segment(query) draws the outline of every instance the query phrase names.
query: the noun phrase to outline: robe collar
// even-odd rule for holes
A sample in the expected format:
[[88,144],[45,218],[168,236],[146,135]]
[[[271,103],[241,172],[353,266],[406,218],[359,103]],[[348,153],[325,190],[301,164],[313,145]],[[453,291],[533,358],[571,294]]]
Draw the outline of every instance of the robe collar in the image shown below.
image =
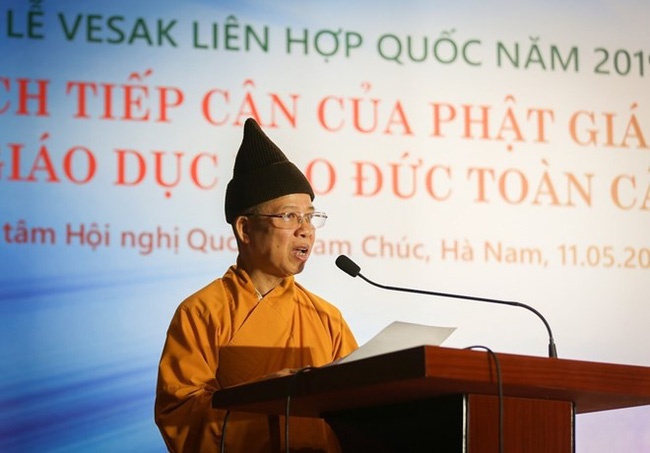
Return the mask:
[[265,295],[261,295],[255,287],[248,273],[242,268],[235,264],[230,267],[228,273],[232,272],[237,283],[240,288],[249,293],[258,300],[274,299],[281,298],[294,290],[295,282],[294,276],[290,276],[282,279],[280,283]]

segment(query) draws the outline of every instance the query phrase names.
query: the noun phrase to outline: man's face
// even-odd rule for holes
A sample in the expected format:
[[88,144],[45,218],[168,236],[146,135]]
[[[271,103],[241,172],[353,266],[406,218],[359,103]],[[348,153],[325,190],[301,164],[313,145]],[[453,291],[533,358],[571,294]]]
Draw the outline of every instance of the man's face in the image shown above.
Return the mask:
[[[302,271],[311,252],[315,237],[315,230],[310,224],[304,221],[294,228],[282,228],[273,225],[281,224],[280,219],[257,216],[250,216],[249,221],[249,232],[250,244],[248,244],[253,267],[270,275],[282,278],[296,274]],[[259,206],[256,214],[283,214],[289,212],[303,214],[315,212],[309,194],[291,194],[267,202]]]

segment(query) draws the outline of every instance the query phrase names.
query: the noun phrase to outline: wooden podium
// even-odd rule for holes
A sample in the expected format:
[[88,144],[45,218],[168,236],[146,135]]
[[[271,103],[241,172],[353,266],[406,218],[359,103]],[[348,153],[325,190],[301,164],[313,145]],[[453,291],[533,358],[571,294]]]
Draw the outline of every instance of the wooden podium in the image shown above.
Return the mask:
[[[310,370],[299,375],[255,382],[225,389],[213,394],[214,408],[284,415],[287,392],[291,389],[291,416],[323,417],[335,431],[344,452],[498,452],[498,392],[495,363],[486,352],[424,346],[352,362]],[[574,452],[574,414],[645,405],[650,405],[650,368],[644,367],[504,354],[499,354],[504,397],[504,452]]]

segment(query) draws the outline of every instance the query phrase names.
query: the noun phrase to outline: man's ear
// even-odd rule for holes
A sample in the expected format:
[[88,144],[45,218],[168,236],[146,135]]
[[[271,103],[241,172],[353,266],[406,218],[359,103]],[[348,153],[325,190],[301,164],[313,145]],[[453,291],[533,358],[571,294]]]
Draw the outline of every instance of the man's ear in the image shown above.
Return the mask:
[[240,216],[235,219],[234,229],[238,239],[241,243],[246,244],[250,244],[250,221],[248,217]]

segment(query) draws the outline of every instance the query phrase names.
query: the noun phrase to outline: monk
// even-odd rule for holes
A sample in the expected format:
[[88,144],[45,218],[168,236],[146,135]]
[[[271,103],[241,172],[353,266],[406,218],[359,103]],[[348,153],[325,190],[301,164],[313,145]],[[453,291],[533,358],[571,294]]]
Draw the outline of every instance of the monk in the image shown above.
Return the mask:
[[[219,452],[225,412],[211,408],[212,394],[217,390],[259,378],[282,370],[324,365],[348,354],[358,347],[355,339],[338,309],[298,284],[293,277],[303,270],[312,250],[315,238],[315,229],[324,225],[327,216],[313,207],[314,192],[305,176],[264,133],[254,120],[248,119],[244,126],[244,136],[235,161],[232,179],[227,186],[225,206],[226,220],[232,227],[238,244],[238,258],[225,274],[182,302],[171,321],[160,363],[155,408],[155,419],[169,450],[175,452]],[[284,448],[284,417],[232,412],[228,420],[225,443],[227,452],[269,452]],[[336,452],[340,449],[328,425],[320,419],[291,417],[290,450],[309,452]]]

